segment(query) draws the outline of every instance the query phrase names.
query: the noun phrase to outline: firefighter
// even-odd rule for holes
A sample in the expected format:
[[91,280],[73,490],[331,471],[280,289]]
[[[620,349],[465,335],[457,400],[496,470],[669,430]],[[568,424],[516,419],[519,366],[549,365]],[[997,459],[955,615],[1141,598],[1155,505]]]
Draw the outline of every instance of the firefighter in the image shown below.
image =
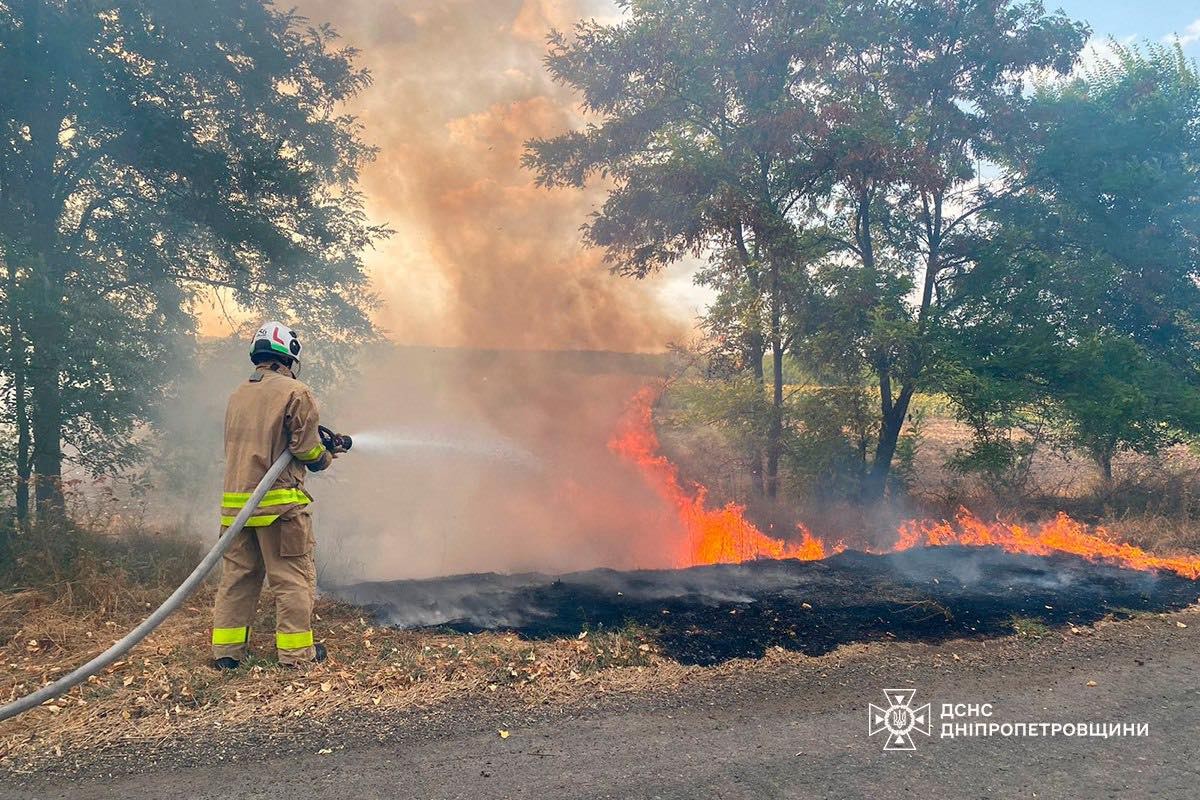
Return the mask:
[[249,356],[256,370],[230,396],[225,417],[225,473],[221,515],[222,531],[233,521],[271,465],[287,449],[294,458],[265,496],[223,558],[222,575],[214,605],[212,639],[214,666],[220,670],[236,669],[244,658],[264,576],[274,596],[276,607],[276,647],[280,664],[297,667],[326,659],[325,646],[314,642],[311,621],[315,592],[314,536],[308,504],[313,500],[304,487],[305,472],[325,470],[337,455],[325,449],[318,434],[318,405],[310,389],[297,379],[302,348],[296,333],[288,326],[274,321],[265,323],[254,336]]

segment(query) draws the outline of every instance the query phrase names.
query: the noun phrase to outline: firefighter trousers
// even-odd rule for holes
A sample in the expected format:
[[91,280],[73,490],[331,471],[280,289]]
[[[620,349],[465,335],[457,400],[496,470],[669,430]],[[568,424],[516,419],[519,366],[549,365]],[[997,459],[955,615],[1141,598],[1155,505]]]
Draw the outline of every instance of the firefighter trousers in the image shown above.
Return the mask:
[[312,613],[315,596],[316,576],[311,515],[301,508],[287,513],[269,525],[243,529],[223,557],[222,573],[213,610],[212,652],[215,659],[229,657],[240,661],[246,656],[250,627],[255,618],[264,578],[275,601],[276,623],[276,646],[280,664],[296,665],[311,662],[315,656],[312,626]]

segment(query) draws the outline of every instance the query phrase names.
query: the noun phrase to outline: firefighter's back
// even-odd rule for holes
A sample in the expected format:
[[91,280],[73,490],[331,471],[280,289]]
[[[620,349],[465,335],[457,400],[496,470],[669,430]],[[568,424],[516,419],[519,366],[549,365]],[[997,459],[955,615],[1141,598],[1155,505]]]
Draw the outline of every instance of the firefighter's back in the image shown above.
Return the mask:
[[[305,385],[288,374],[263,366],[235,389],[228,402],[225,420],[225,456],[226,462],[224,488],[226,492],[243,492],[257,485],[272,464],[288,447],[289,434],[287,428],[288,410],[300,395],[310,393]],[[305,470],[300,464],[292,463],[277,482],[276,486],[302,487]]]

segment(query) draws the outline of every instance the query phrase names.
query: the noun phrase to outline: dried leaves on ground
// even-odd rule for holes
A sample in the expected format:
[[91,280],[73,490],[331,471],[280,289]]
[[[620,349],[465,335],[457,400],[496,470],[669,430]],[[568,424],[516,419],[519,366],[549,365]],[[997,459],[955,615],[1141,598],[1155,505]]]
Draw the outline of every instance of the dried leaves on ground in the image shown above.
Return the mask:
[[[329,647],[330,659],[303,672],[278,666],[273,655],[273,619],[264,614],[251,636],[252,655],[236,672],[219,674],[209,666],[209,592],[199,594],[125,658],[62,697],[0,725],[0,766],[12,770],[34,769],[41,760],[84,749],[130,742],[155,742],[190,732],[232,726],[261,726],[266,732],[291,730],[341,711],[360,709],[375,712],[426,707],[471,696],[496,697],[499,692],[515,703],[566,705],[590,694],[632,691],[678,679],[685,669],[659,657],[638,630],[595,633],[577,638],[531,641],[506,633],[463,634],[378,628],[356,607],[321,600],[316,611],[315,635]],[[133,593],[115,610],[82,611],[51,589],[0,595],[0,704],[25,695],[91,658],[135,625],[154,603],[157,592]]]

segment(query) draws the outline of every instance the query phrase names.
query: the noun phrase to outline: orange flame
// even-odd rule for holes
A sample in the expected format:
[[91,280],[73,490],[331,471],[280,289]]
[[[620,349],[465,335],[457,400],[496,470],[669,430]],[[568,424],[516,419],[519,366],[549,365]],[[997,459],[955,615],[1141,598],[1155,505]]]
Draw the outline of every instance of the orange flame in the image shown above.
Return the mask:
[[[686,534],[686,543],[676,559],[677,567],[740,562],[757,559],[782,559],[819,560],[845,549],[845,544],[828,545],[802,525],[798,526],[799,542],[790,542],[765,534],[745,517],[745,507],[732,502],[714,510],[706,507],[707,488],[694,482],[689,490],[681,486],[677,468],[661,453],[652,415],[655,393],[646,387],[634,396],[608,447],[637,467],[647,483],[675,512]],[[1151,554],[1133,545],[1117,541],[1104,527],[1089,527],[1062,513],[1052,520],[1030,527],[1001,521],[985,522],[963,508],[953,521],[911,520],[900,525],[893,552],[920,546],[996,546],[1010,552],[1043,555],[1066,553],[1141,570],[1169,570],[1189,579],[1200,579],[1200,556],[1165,557]]]
[[[799,542],[788,542],[765,534],[745,518],[745,507],[731,502],[718,509],[706,508],[707,488],[694,483],[689,491],[681,486],[677,469],[659,450],[660,444],[653,425],[652,412],[654,392],[646,387],[636,394],[608,446],[617,454],[636,465],[649,485],[675,510],[686,534],[686,543],[676,560],[679,567],[721,563],[734,563],[763,558],[770,559],[793,558],[803,560],[824,559],[831,550],[801,525]],[[845,547],[831,548],[836,553]]]
[[1200,579],[1200,556],[1163,557],[1152,554],[1136,546],[1118,541],[1103,527],[1089,527],[1060,512],[1054,519],[1029,527],[1001,521],[985,522],[965,509],[960,509],[953,524],[946,521],[911,521],[901,524],[895,550],[903,550],[918,546],[933,546],[951,544],[971,546],[995,546],[1010,552],[1043,555],[1055,553],[1069,553],[1097,561],[1104,561],[1139,570],[1168,570],[1191,579]]

